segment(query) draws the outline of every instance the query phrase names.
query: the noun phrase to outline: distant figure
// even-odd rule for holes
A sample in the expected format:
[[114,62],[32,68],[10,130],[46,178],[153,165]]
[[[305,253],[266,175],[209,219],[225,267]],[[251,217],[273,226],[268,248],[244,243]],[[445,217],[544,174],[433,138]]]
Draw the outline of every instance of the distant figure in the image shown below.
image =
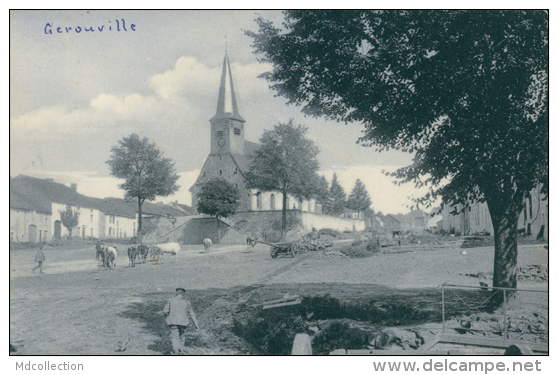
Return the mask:
[[39,268],[42,275],[43,271],[43,263],[45,260],[46,259],[42,250],[42,247],[39,247],[35,257],[35,262],[38,262],[38,265],[32,269],[33,274],[37,268]]
[[319,234],[313,226],[311,233],[309,234],[310,240],[312,245],[317,245],[318,240],[319,238]]
[[206,254],[207,253],[209,252],[209,248],[212,246],[212,242],[210,238],[205,238],[202,242],[204,246]]
[[96,254],[96,260],[103,260],[104,254],[104,249],[100,241],[95,244]]
[[247,243],[247,248],[250,253],[254,252],[254,249],[257,243],[258,238],[256,237],[247,237],[246,241]]
[[168,301],[164,307],[163,312],[166,317],[166,322],[170,330],[170,337],[173,349],[173,354],[180,354],[181,349],[184,348],[184,334],[188,328],[190,322],[189,315],[192,319],[197,331],[199,331],[199,325],[190,301],[186,297],[186,289],[178,287],[180,288],[176,288],[176,296],[168,300]]

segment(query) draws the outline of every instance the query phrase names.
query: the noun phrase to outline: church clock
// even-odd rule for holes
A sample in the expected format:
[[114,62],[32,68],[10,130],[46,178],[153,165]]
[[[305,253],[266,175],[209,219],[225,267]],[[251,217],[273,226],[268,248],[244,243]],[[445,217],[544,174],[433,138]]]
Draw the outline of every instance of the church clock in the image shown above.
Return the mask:
[[226,143],[225,139],[224,138],[220,138],[218,141],[218,145],[221,147],[223,147]]

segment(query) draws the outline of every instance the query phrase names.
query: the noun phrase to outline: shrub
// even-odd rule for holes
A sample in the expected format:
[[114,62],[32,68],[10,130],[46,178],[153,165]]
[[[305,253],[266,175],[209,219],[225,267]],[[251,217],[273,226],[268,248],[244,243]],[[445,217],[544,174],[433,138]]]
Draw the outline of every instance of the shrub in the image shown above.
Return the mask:
[[339,249],[340,253],[341,252],[350,258],[365,258],[374,255],[373,253],[369,251],[363,246],[354,247],[352,246],[344,246]]
[[311,315],[313,319],[337,319],[343,317],[344,312],[343,310],[343,306],[339,300],[330,296],[331,295],[327,294],[322,296],[304,297],[301,303],[304,312],[307,317]]
[[358,246],[362,245],[363,241],[359,239],[355,239],[352,243],[351,246]]
[[332,229],[327,228],[323,228],[318,231],[320,235],[326,235],[334,237],[337,237],[339,233],[336,231]]
[[299,310],[291,311],[280,309],[274,311],[262,312],[247,321],[247,325],[243,326],[236,321],[234,328],[235,332],[246,339],[250,343],[260,348],[265,354],[280,355],[288,355],[291,351],[294,338],[297,333],[304,332],[308,324],[301,318]]
[[350,349],[360,349],[365,348],[368,344],[369,338],[367,333],[357,328],[350,328],[348,323],[344,322],[333,322],[327,328],[320,332],[318,336],[314,339],[312,344],[313,350],[316,354],[326,354],[333,350],[341,348]]
[[381,247],[379,239],[377,239],[371,242],[366,245],[366,250],[374,254],[380,253]]

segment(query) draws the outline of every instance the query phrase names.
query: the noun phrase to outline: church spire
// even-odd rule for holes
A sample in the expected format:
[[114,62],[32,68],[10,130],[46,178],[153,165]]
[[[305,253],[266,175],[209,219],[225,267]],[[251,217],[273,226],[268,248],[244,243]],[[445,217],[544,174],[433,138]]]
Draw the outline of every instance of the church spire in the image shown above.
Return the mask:
[[234,89],[229,59],[226,52],[223,63],[222,75],[219,92],[216,115],[209,121],[221,119],[232,119],[243,122],[246,121],[239,115]]

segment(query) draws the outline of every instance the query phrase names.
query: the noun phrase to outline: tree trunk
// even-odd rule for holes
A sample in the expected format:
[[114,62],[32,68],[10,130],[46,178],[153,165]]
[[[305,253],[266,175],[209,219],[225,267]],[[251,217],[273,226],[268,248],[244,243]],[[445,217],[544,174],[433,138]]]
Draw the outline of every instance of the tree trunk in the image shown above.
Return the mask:
[[217,243],[220,243],[221,236],[220,232],[220,228],[219,217],[216,216],[217,226]]
[[[517,289],[517,257],[518,253],[517,240],[517,225],[521,208],[521,204],[516,204],[512,202],[495,206],[488,202],[494,231],[495,247],[493,277],[493,286]],[[500,305],[504,300],[504,293],[500,292],[493,298],[496,305]],[[506,297],[512,296],[512,292],[506,290]]]
[[142,203],[140,198],[138,198],[138,225],[137,238],[137,242],[140,244],[142,244]]
[[282,213],[281,234],[281,240],[282,242],[286,241],[286,232],[287,212],[287,194],[284,190],[282,193],[283,199]]

